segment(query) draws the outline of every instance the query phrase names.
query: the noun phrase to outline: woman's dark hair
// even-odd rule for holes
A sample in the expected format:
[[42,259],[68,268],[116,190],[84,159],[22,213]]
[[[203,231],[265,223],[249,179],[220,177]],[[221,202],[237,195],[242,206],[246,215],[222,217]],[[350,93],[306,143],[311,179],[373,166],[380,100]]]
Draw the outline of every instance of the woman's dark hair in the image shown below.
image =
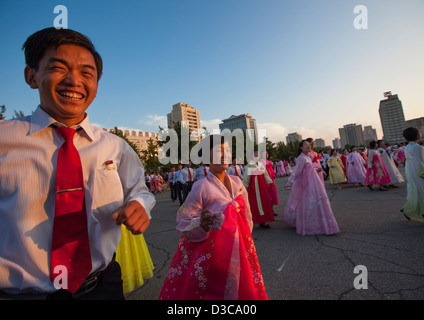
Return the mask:
[[302,152],[301,147],[303,147],[304,143],[307,142],[308,142],[308,141],[304,139],[305,140],[301,140],[299,143],[298,151],[298,155],[300,155]]
[[27,38],[22,48],[24,51],[26,65],[38,72],[39,63],[42,59],[46,51],[47,50],[52,47],[56,48],[64,44],[73,44],[85,48],[90,51],[94,58],[97,70],[97,81],[99,81],[102,75],[103,63],[100,54],[96,51],[94,46],[90,39],[81,33],[68,29],[58,29],[51,27],[36,32]]
[[370,142],[370,148],[373,149],[374,149],[376,145],[378,145],[377,141],[374,140]]
[[219,144],[223,144],[225,140],[224,141],[224,136],[216,134],[212,134],[207,137],[208,140],[209,138],[209,150],[212,150],[215,145]]
[[[212,150],[215,145],[224,143],[224,136],[217,134],[212,134],[203,139],[201,143],[205,143],[204,147],[209,146],[209,150]],[[201,157],[202,157],[203,153],[202,152],[202,148],[200,148],[200,150],[198,152],[198,156]]]
[[403,131],[403,137],[408,141],[414,141],[418,139],[419,131],[417,128],[411,127],[409,127]]

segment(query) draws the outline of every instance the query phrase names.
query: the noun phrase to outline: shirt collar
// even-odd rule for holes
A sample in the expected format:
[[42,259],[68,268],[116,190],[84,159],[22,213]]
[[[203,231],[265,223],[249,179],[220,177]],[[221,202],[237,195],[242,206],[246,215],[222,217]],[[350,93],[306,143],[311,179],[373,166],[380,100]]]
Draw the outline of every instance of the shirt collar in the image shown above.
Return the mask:
[[[36,133],[54,124],[59,126],[63,126],[63,124],[59,122],[52,117],[43,110],[40,105],[39,105],[34,112],[31,117],[29,132],[29,135]],[[86,134],[89,140],[93,141],[94,136],[92,128],[89,121],[88,113],[82,122],[72,127],[75,129],[82,128]]]

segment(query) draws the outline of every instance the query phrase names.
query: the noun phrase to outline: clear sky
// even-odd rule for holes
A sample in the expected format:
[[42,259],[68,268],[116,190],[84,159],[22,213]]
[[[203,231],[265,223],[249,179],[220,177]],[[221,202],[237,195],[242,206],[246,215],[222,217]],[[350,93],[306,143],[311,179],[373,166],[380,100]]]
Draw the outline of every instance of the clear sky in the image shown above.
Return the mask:
[[[331,145],[331,139],[338,137],[338,128],[350,123],[374,126],[380,139],[383,134],[377,109],[385,91],[391,91],[401,99],[406,120],[424,116],[424,0],[175,0],[94,1],[66,0],[18,1],[0,0],[0,105],[4,104],[8,107],[7,118],[11,118],[14,108],[28,114],[35,109],[39,102],[38,92],[29,88],[24,81],[23,70],[25,66],[22,45],[29,35],[45,27],[51,27],[57,14],[53,13],[55,5],[65,5],[68,10],[68,27],[89,36],[104,59],[104,73],[99,85],[97,97],[88,110],[91,122],[105,128],[117,127],[158,132],[158,125],[166,126],[166,115],[177,101],[187,103],[200,111],[201,124],[211,130],[218,127],[219,120],[243,113],[249,113],[256,119],[259,128],[265,128],[272,142],[285,141],[287,133],[297,131],[305,137],[324,138],[327,145]],[[368,30],[357,30],[354,26],[356,5],[365,5],[368,12]]]

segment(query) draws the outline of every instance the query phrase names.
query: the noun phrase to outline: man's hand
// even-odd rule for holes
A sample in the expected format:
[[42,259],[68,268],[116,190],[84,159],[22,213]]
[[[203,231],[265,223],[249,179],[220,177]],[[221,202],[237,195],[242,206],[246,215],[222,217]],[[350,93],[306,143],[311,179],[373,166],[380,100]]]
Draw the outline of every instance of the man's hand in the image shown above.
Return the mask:
[[116,223],[118,225],[124,224],[127,228],[130,231],[134,234],[140,234],[144,232],[147,228],[150,222],[150,220],[143,206],[137,201],[131,201],[117,209],[112,216],[112,218]]

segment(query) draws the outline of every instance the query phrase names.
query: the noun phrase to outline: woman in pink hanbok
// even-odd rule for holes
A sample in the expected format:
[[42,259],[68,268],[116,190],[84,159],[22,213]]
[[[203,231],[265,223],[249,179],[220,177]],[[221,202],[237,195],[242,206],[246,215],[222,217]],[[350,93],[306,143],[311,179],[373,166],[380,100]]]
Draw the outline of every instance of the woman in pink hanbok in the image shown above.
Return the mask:
[[285,176],[286,172],[285,174],[284,164],[282,160],[278,160],[276,166],[277,170],[276,170],[277,172],[276,173],[277,177],[281,177]]
[[[348,180],[347,174],[347,170],[348,162],[347,163],[348,151],[345,149],[344,148],[341,155],[340,156],[340,160],[341,158],[342,162],[344,169],[343,168],[345,176]],[[347,183],[346,181],[345,183]]]
[[405,155],[405,145],[402,143],[401,142],[399,149],[398,147],[397,155],[397,159],[398,163],[405,165],[406,158]]
[[347,161],[347,175],[348,183],[355,184],[355,185],[360,184],[361,186],[364,182],[365,184],[366,173],[366,169],[365,167],[366,163],[362,156],[357,152],[357,147],[353,145],[351,148],[351,152],[348,154]]
[[320,177],[323,184],[326,176],[326,174],[324,170],[320,170],[321,167],[322,169],[321,161],[320,163],[321,156],[316,152],[312,149],[315,147],[315,141],[311,138],[306,139],[306,140],[310,145],[311,149],[309,155],[311,157],[313,166],[317,171]]
[[155,173],[152,180],[150,184],[150,190],[153,194],[156,192],[161,192],[163,191],[163,187],[162,186],[163,180],[159,173]]
[[[224,299],[235,300],[249,300],[268,299],[266,292],[251,233],[253,227],[247,192],[241,180],[237,177],[225,174],[228,166],[222,155],[221,162],[217,164],[211,163],[209,174],[204,178],[195,183],[185,202],[178,212],[177,217],[177,228],[182,234],[162,288],[159,299],[172,300],[220,300]],[[221,140],[221,148],[217,147],[223,154],[229,150],[229,145]],[[213,134],[207,139],[202,140],[213,148]]]
[[391,179],[382,158],[377,150],[378,144],[376,141],[370,141],[370,148],[368,156],[368,165],[365,182],[370,190],[373,190],[372,186],[375,184],[379,185],[379,191],[385,191],[389,190],[384,186],[391,183]]
[[282,220],[289,225],[296,227],[296,232],[301,236],[310,235],[323,234],[330,235],[340,232],[339,228],[331,208],[329,200],[322,180],[313,164],[311,157],[308,155],[311,149],[310,145],[306,140],[302,140],[299,144],[301,153],[296,160],[296,165],[285,187],[287,189],[291,189],[288,201],[284,210]]
[[290,176],[292,172],[292,169],[289,162],[286,160],[282,163],[284,163],[285,175]]
[[268,185],[268,189],[271,203],[271,206],[278,205],[279,205],[279,200],[278,196],[275,182],[276,174],[273,168],[273,164],[272,163],[268,158],[269,156],[267,151],[266,154],[266,169],[273,183]]

